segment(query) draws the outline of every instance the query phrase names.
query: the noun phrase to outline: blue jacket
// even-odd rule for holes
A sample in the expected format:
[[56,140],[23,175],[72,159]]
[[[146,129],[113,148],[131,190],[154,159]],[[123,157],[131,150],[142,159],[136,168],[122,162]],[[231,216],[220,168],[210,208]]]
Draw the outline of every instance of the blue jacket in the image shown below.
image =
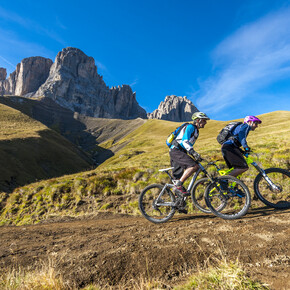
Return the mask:
[[[178,135],[177,135],[175,140],[179,143],[180,146],[188,152],[191,150],[189,149],[193,149],[193,146],[197,139],[199,135],[199,131],[197,128],[197,127],[190,123],[182,129]],[[171,149],[177,146],[171,145],[170,149]]]
[[246,123],[237,126],[232,133],[232,134],[238,142],[236,142],[232,139],[227,140],[224,144],[232,144],[237,147],[243,146],[244,149],[248,147],[249,147],[247,143],[246,139],[251,129],[251,127],[247,124]]

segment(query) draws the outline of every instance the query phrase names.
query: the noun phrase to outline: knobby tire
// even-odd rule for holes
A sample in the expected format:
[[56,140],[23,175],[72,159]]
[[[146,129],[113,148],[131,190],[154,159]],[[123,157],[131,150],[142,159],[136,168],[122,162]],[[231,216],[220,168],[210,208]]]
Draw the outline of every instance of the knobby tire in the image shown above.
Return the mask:
[[261,173],[257,175],[254,181],[254,191],[257,197],[265,204],[270,207],[278,209],[286,209],[290,208],[290,173],[288,170],[279,168],[269,168],[264,171],[274,184],[277,184],[282,191],[274,192],[266,181]]
[[211,210],[207,207],[204,196],[206,188],[210,182],[208,178],[202,178],[198,180],[197,180],[191,190],[191,195],[192,201],[196,208],[205,213],[211,213]]
[[[205,200],[208,207],[215,215],[224,219],[229,220],[236,219],[241,217],[246,214],[250,206],[251,202],[251,198],[249,190],[247,186],[240,180],[232,176],[223,176],[217,177],[216,182],[209,184],[206,189],[205,196]],[[218,184],[223,181],[226,181],[228,185],[226,189],[220,192],[220,187]],[[234,183],[234,187],[232,186]]]
[[[166,222],[173,217],[175,211],[175,207],[171,206],[158,206],[158,201],[156,204],[156,200],[164,187],[164,185],[158,184],[152,184],[143,189],[139,197],[138,206],[139,204],[139,209],[144,217],[151,222],[156,223],[162,223]],[[166,188],[161,198],[163,202],[171,203],[175,203],[175,197],[169,188]]]

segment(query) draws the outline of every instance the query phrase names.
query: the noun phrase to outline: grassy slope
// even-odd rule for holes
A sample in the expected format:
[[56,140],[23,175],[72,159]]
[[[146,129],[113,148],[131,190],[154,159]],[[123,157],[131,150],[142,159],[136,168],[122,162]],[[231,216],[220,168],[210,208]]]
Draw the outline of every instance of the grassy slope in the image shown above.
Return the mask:
[[[158,172],[158,168],[169,167],[168,149],[165,144],[165,140],[169,133],[177,127],[180,123],[158,120],[150,120],[113,145],[123,147],[111,158],[106,161],[95,170],[31,184],[16,190],[6,202],[1,214],[0,221],[5,224],[21,224],[35,222],[57,215],[81,215],[95,212],[102,210],[125,213],[139,214],[137,203],[138,194],[149,183],[166,181],[166,176]],[[281,111],[262,115],[263,124],[255,132],[251,132],[248,139],[250,147],[261,154],[259,159],[265,168],[270,167],[280,167],[289,168],[289,148],[290,112]],[[220,147],[216,140],[216,135],[227,122],[210,121],[206,127],[200,131],[200,137],[195,148],[202,156],[208,159],[220,160],[219,164],[223,165]],[[256,172],[251,168],[247,175],[252,182]],[[109,149],[112,145],[112,140],[108,140],[100,145]]]
[[[100,168],[109,169],[132,167],[132,166],[148,168],[164,167],[169,166],[168,150],[165,144],[165,140],[169,133],[175,129],[180,123],[158,120],[149,120],[148,122],[120,141],[115,145],[128,142],[128,144],[114,156],[101,165]],[[290,112],[286,111],[280,111],[266,114],[259,116],[263,121],[262,125],[254,132],[250,132],[247,140],[250,147],[256,151],[263,154],[262,159],[267,162],[267,166],[276,164],[278,166],[289,166],[289,152]],[[205,128],[200,130],[200,136],[194,148],[203,156],[208,159],[223,160],[220,151],[220,146],[216,140],[217,133],[229,122],[213,121],[209,121]],[[101,146],[107,146],[104,142]]]
[[16,110],[2,104],[0,104],[0,165],[0,190],[8,191],[16,186],[22,185],[33,182],[39,179],[49,178],[79,171],[89,168],[89,164],[78,155],[78,150],[69,142],[61,136],[40,123],[23,114]]

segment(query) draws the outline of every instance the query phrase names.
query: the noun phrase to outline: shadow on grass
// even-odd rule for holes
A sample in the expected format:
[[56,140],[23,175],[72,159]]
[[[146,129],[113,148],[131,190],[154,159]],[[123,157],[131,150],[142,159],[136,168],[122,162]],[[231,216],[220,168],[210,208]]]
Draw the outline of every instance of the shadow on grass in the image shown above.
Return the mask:
[[[39,132],[38,131],[39,137],[21,138],[17,138],[9,140],[0,140],[0,192],[11,192],[17,187],[26,185],[40,180],[52,178],[87,170],[93,169],[92,162],[83,151],[52,130],[47,129]],[[108,150],[103,150],[103,154],[109,157],[112,153]]]
[[94,149],[97,144],[95,137],[87,131],[87,127],[82,122],[78,120],[77,114],[70,110],[62,107],[49,98],[45,98],[38,100],[14,96],[7,97],[0,97],[0,103],[9,106],[38,121],[50,128],[59,133],[71,142],[76,145],[87,151]]

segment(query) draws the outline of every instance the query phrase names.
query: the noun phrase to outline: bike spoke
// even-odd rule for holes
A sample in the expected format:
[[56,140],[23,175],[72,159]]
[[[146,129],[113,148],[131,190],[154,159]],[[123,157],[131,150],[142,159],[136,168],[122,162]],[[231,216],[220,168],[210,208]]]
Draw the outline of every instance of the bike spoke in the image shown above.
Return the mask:
[[204,197],[205,191],[210,182],[208,179],[209,178],[202,178],[197,181],[192,189],[191,195],[193,204],[201,211],[205,213],[209,213],[211,212],[208,208],[205,201]]
[[238,218],[244,215],[247,211],[250,205],[251,198],[248,190],[244,183],[234,177],[224,176],[225,177],[220,177],[218,182],[210,184],[207,188],[205,198],[208,206],[214,214],[225,219],[233,219]]
[[258,192],[261,197],[263,202],[270,206],[280,208],[290,208],[290,183],[289,172],[280,170],[281,171],[275,170],[270,170],[267,174],[267,180],[264,178],[260,178],[257,183],[255,188]]
[[160,196],[161,190],[162,192],[163,186],[161,185],[151,185],[144,189],[140,196],[139,203],[139,207],[142,213],[146,218],[152,222],[164,222],[168,220],[168,219],[172,217],[175,211],[174,207],[173,207],[175,199],[172,193],[169,189],[164,190],[162,196]]

